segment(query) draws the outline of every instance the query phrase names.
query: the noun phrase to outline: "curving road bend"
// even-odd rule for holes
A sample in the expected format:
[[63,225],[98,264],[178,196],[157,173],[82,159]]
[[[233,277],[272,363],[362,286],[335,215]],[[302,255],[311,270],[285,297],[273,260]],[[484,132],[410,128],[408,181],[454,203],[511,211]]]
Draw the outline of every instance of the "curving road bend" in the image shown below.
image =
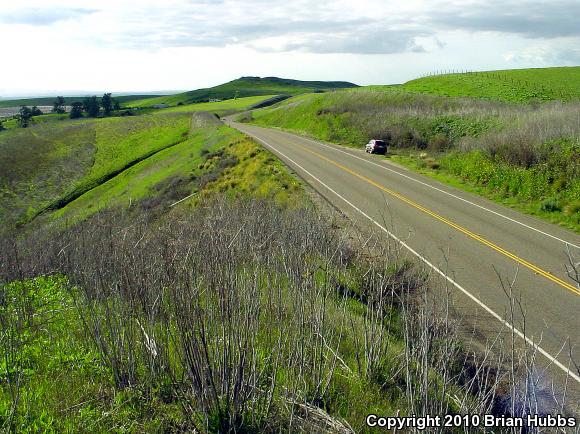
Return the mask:
[[[362,224],[368,224],[403,243],[407,250],[429,266],[459,295],[454,298],[457,310],[490,339],[500,330],[513,331],[520,339],[536,346],[541,355],[538,360],[551,378],[557,378],[557,383],[567,383],[568,394],[580,395],[580,288],[565,272],[568,263],[567,248],[580,254],[580,235],[494,203],[478,196],[445,185],[396,165],[381,157],[367,154],[363,151],[321,142],[279,130],[238,123],[226,118],[227,124],[254,138],[273,153],[343,212]],[[515,287],[525,307],[525,324],[519,315],[509,315],[509,300],[499,282],[499,277],[513,279],[517,272]]]

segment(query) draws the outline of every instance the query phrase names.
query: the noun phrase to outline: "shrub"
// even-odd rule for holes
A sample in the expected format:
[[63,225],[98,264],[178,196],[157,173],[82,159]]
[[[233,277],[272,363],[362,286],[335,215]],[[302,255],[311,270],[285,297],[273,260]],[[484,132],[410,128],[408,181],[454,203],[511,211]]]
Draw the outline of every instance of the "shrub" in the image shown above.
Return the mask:
[[559,202],[556,198],[548,198],[540,203],[540,209],[541,211],[550,212],[554,212],[561,211],[562,208]]
[[71,119],[75,119],[80,118],[83,116],[83,104],[80,102],[73,102],[71,108],[70,115],[69,115]]
[[432,151],[436,152],[440,152],[446,150],[450,145],[450,140],[445,134],[441,133],[437,133],[429,139],[428,144],[428,148]]
[[252,113],[253,112],[245,112],[241,114],[235,119],[239,122],[245,123],[252,122],[254,119]]

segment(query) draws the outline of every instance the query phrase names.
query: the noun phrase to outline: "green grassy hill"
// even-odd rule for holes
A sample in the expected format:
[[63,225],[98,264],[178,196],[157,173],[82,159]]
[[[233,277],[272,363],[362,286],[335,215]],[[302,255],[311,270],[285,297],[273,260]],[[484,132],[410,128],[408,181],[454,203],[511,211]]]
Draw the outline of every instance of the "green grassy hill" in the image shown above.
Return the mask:
[[447,96],[461,96],[490,99],[513,102],[526,102],[536,100],[543,101],[558,100],[567,101],[580,99],[580,67],[556,67],[554,68],[542,68],[465,73],[441,75],[421,78],[405,83],[402,88],[407,91]]
[[[56,98],[57,97],[36,97],[38,98],[14,99],[0,99],[0,108],[5,107],[18,107],[23,105],[30,106],[52,106]],[[113,97],[121,103],[125,104],[135,100],[141,100],[147,98],[153,98],[158,96],[152,95],[129,95],[117,96],[113,95]],[[64,98],[66,106],[75,102],[82,102],[86,96],[69,96]]]
[[[216,103],[195,104],[154,111],[138,116],[69,120],[50,115],[42,116],[42,120],[25,129],[13,128],[0,133],[0,221],[6,227],[29,221],[46,210],[57,210],[72,202],[68,209],[78,208],[74,202],[81,202],[88,205],[79,215],[85,216],[108,204],[119,203],[123,196],[129,196],[134,202],[152,194],[147,188],[165,177],[173,176],[178,168],[198,157],[201,149],[211,149],[211,140],[194,134],[192,116],[195,112],[208,111],[217,114],[249,108],[269,96],[244,98]],[[110,189],[120,179],[129,179],[125,171],[131,169],[131,173],[142,167],[148,167],[146,178],[136,176],[135,188]],[[164,163],[150,164],[155,161],[173,161],[169,156],[184,153],[164,171]],[[97,189],[104,194],[88,193],[105,183],[108,187]],[[87,196],[98,199],[86,201]]]
[[244,97],[262,95],[271,95],[286,94],[295,95],[303,93],[322,91],[333,89],[340,89],[356,87],[357,85],[347,82],[303,81],[271,77],[259,78],[261,77],[243,77],[224,84],[210,88],[200,89],[169,96],[150,98],[132,101],[129,105],[143,107],[150,107],[154,105],[163,104],[174,106],[178,104],[188,104],[202,102],[206,102],[212,99],[230,99],[236,97]]

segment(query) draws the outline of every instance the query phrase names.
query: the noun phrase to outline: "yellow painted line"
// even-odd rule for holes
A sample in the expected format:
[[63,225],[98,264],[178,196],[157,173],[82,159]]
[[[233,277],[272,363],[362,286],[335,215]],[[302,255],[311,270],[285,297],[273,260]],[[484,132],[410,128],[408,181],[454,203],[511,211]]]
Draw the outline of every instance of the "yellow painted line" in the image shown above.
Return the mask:
[[311,150],[301,145],[298,145],[307,152],[318,157],[356,177],[399,199],[417,209],[427,214],[487,246],[520,264],[536,273],[557,284],[569,290],[575,294],[580,296],[580,290],[567,282],[533,264],[475,233],[432,211],[404,196],[386,187],[319,153]]

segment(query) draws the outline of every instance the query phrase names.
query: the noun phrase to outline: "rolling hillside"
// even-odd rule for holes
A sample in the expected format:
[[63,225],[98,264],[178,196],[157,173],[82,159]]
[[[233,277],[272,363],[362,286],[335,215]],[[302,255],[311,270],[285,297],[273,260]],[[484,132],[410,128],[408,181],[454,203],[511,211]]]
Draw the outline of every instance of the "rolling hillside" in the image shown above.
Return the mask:
[[512,102],[545,101],[556,100],[568,101],[580,99],[580,67],[557,67],[553,68],[543,68],[491,71],[442,75],[420,78],[406,83],[401,87],[407,91],[432,94],[444,96],[461,96],[491,99]]
[[174,95],[136,100],[127,105],[143,107],[150,107],[156,105],[163,104],[173,106],[180,104],[188,104],[202,102],[206,102],[212,99],[230,99],[236,97],[243,97],[263,95],[273,95],[284,94],[295,95],[303,93],[322,91],[333,89],[340,89],[357,87],[357,85],[347,82],[303,81],[271,77],[259,78],[261,77],[243,77],[215,87],[195,90]]
[[[176,170],[198,158],[200,150],[212,148],[212,139],[195,133],[199,128],[193,126],[192,116],[195,112],[208,111],[219,114],[234,110],[242,111],[263,100],[266,97],[252,97],[216,103],[180,106],[138,116],[114,117],[99,119],[60,120],[51,116],[44,122],[38,122],[25,129],[15,128],[0,133],[0,223],[3,229],[7,229],[17,223],[26,223],[45,211],[62,209],[72,201],[77,205],[67,207],[85,216],[98,210],[96,205],[90,210],[90,204],[98,203],[102,207],[128,194],[134,201],[152,193],[146,189],[151,186],[149,180],[162,181],[167,177],[175,175]],[[121,179],[127,179],[127,175],[119,176],[133,166],[132,173],[143,167],[149,168],[147,176],[137,176],[136,189],[120,189],[121,193],[111,187]],[[86,196],[93,199],[84,209],[77,203],[87,204]],[[97,196],[94,192],[87,195],[94,188],[101,194]],[[172,161],[167,170],[163,169],[168,161]],[[106,182],[107,188],[96,189]],[[158,165],[151,166],[156,160]],[[179,154],[178,159],[172,157]]]

